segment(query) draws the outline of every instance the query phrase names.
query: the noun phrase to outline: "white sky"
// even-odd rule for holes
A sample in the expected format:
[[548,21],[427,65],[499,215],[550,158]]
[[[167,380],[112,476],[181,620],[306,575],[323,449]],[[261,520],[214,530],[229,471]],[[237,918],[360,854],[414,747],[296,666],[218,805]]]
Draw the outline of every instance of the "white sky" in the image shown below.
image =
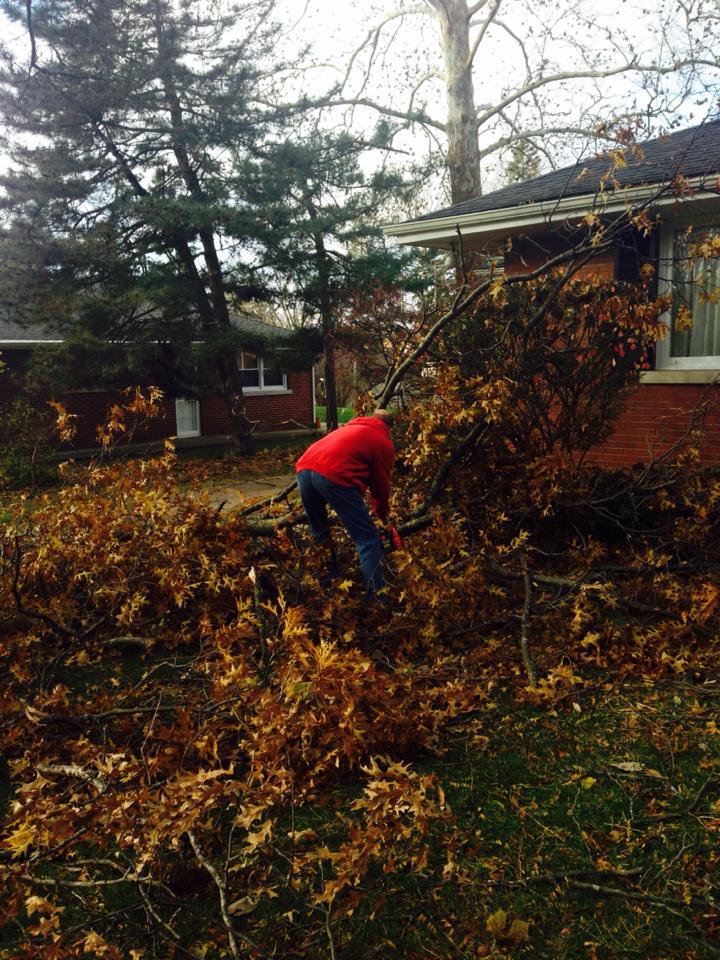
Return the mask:
[[[577,15],[571,19],[564,12],[571,0],[503,0],[497,22],[488,30],[474,73],[476,103],[493,104],[525,76],[526,64],[516,38],[522,35],[534,60],[545,59],[555,71],[576,67],[585,51],[589,56],[607,47],[609,62],[618,62],[632,44],[642,62],[656,61],[672,55],[667,45],[682,37],[683,22],[670,16],[675,0],[572,0]],[[288,79],[282,92],[290,98],[302,92],[318,96],[332,80],[342,79],[350,54],[367,35],[369,29],[398,7],[423,6],[424,0],[280,0],[278,9],[287,28],[278,38],[278,53],[291,59],[309,44],[317,67]],[[441,51],[434,21],[426,16],[408,16],[402,21],[394,20],[383,32],[374,69],[362,91],[363,96],[399,109],[407,107],[409,86],[425,72],[442,69]],[[653,102],[650,94],[640,88],[637,75],[625,74],[593,84],[590,80],[545,88],[555,114],[551,126],[571,126],[583,107],[597,114],[594,102],[600,94],[609,101],[599,111],[600,115],[643,109]],[[696,96],[674,105],[666,119],[686,126],[703,119],[717,104]],[[416,102],[441,121],[445,115],[443,81],[434,78],[420,87]],[[569,135],[555,135],[551,155],[559,164],[573,162],[581,146]],[[505,158],[494,157],[483,162],[483,178],[486,190],[501,185]],[[424,152],[430,141],[418,130],[397,142],[411,155]],[[3,40],[29,54],[29,44],[18,27],[3,24]],[[363,108],[352,113],[352,121],[366,128],[376,122],[380,114]],[[346,89],[349,94],[360,90],[366,55],[357,59],[356,70]],[[526,130],[537,125],[528,111],[514,118]],[[486,129],[480,135],[481,148],[493,143],[498,134]],[[543,33],[551,27],[556,39],[548,45]],[[685,0],[691,10],[710,0]],[[394,37],[383,61],[383,45],[390,36]],[[426,202],[442,201],[440,195]]]
[[[631,43],[640,61],[650,63],[673,58],[672,46],[683,40],[684,22],[673,16],[674,0],[577,0],[573,5],[579,15],[570,19],[565,13],[567,2],[504,0],[501,9],[502,24],[490,28],[477,59],[474,76],[476,103],[497,103],[509,86],[521,83],[526,71],[525,59],[513,35],[523,37],[537,62],[544,57],[556,70],[568,70],[580,64],[583,51],[591,56],[601,48],[608,49],[608,63],[620,63]],[[367,35],[370,24],[379,23],[388,12],[403,4],[392,0],[285,0],[283,7],[299,20],[293,34],[297,42],[312,42],[317,61],[326,66],[302,77],[302,85],[319,91],[330,77],[341,78],[349,55]],[[396,20],[385,29],[384,38],[396,29],[391,61],[373,74],[364,92],[365,96],[401,109],[406,106],[408,84],[427,70],[442,68],[440,45],[431,17],[408,15],[399,31]],[[598,112],[603,117],[627,111],[642,111],[658,105],[657,95],[642,89],[637,74],[624,74],[599,81],[575,81],[545,89],[555,102],[556,126],[572,125],[581,107],[595,111],[594,104],[600,94],[609,101]],[[651,135],[673,122],[684,127],[700,121],[718,105],[707,98],[695,97],[671,104],[671,109],[650,130]],[[423,85],[418,103],[424,96],[428,112],[444,120],[444,90],[440,80]],[[556,138],[552,155],[562,163],[573,162],[580,146],[568,136]],[[497,185],[502,173],[502,164],[488,160],[483,171],[487,189]],[[543,47],[543,33],[543,28],[552,28],[556,41]],[[495,141],[489,130],[480,136],[481,148]],[[423,149],[422,138],[405,143],[410,148]],[[373,111],[364,111],[365,120],[372,123],[379,116]],[[665,81],[666,88],[679,87],[676,80]],[[690,0],[689,7],[694,8],[703,0]],[[359,89],[357,78],[347,90]],[[526,129],[534,126],[526,115]],[[419,5],[408,0],[404,7]],[[356,110],[355,120],[364,116]]]

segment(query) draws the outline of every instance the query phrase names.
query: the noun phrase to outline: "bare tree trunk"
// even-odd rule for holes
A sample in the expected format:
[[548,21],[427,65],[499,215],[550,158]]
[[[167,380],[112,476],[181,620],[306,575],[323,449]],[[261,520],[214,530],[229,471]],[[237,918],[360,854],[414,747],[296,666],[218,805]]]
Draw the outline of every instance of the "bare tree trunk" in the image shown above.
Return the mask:
[[[325,361],[326,425],[328,433],[338,428],[337,393],[335,355],[335,326],[330,289],[330,263],[324,240],[323,234],[320,229],[316,229],[313,234],[320,291],[320,313],[323,335],[323,345]],[[318,220],[317,210],[307,190],[305,196],[306,207],[311,221],[315,227]]]
[[465,0],[428,0],[438,15],[441,31],[445,70],[447,109],[446,131],[448,142],[447,160],[451,190],[451,200],[454,204],[479,196],[481,192],[480,157],[470,50],[470,13]]

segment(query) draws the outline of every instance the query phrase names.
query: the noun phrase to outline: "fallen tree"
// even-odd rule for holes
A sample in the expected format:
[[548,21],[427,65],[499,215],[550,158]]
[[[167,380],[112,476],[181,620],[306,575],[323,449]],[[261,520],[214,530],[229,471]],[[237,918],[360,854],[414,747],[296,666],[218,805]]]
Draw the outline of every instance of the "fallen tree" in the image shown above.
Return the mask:
[[[416,760],[440,754],[460,729],[484,738],[490,692],[502,685],[516,707],[533,706],[541,719],[603,682],[681,676],[698,688],[717,669],[720,572],[716,557],[720,483],[715,472],[695,470],[695,421],[682,448],[641,469],[610,474],[584,465],[582,455],[601,439],[644,364],[665,304],[641,292],[577,280],[570,257],[523,283],[498,276],[455,292],[389,377],[381,402],[424,361],[411,386],[416,403],[404,418],[394,506],[406,546],[387,560],[387,577],[398,612],[367,608],[350,542],[339,544],[348,577],[330,594],[317,586],[318,565],[291,485],[269,501],[231,516],[177,488],[175,456],[99,467],[34,502],[20,499],[3,522],[0,626],[6,639],[0,658],[8,680],[0,691],[2,739],[12,786],[0,840],[0,942],[18,956],[222,955],[240,957],[338,955],[354,911],[384,909],[406,877],[434,876],[458,897],[465,882],[450,861],[466,839],[453,828],[439,776],[415,770]],[[711,927],[712,898],[698,887],[680,901],[662,874],[638,891],[623,888],[636,872],[588,863],[521,879],[525,884],[558,882],[673,910],[702,938]],[[481,932],[464,934],[478,952],[491,932],[500,956],[528,932],[492,914]],[[438,831],[444,838],[442,863],[432,845]],[[312,814],[331,799],[323,825]]]

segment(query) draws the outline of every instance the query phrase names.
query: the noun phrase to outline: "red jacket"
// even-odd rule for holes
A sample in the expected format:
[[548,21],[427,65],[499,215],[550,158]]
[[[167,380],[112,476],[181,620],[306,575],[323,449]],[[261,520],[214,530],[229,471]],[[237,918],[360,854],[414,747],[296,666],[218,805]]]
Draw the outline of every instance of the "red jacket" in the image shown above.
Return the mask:
[[387,520],[390,491],[390,474],[395,458],[395,450],[388,427],[381,419],[373,417],[356,417],[348,423],[312,444],[296,462],[296,471],[313,470],[332,482],[342,486],[355,487],[364,493],[366,489],[370,490],[373,509],[381,520]]

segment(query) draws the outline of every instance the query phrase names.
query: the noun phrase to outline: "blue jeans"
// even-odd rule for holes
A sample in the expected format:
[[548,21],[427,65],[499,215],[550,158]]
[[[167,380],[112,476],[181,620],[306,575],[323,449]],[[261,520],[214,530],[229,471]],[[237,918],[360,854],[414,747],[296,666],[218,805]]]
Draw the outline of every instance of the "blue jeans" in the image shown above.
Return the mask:
[[373,595],[384,586],[381,568],[382,551],[379,533],[371,518],[361,493],[357,488],[337,485],[313,470],[301,470],[297,476],[298,486],[306,515],[314,538],[319,541],[330,539],[330,531],[327,510],[328,504],[334,509],[354,543],[359,556],[360,566],[365,582],[368,595]]

